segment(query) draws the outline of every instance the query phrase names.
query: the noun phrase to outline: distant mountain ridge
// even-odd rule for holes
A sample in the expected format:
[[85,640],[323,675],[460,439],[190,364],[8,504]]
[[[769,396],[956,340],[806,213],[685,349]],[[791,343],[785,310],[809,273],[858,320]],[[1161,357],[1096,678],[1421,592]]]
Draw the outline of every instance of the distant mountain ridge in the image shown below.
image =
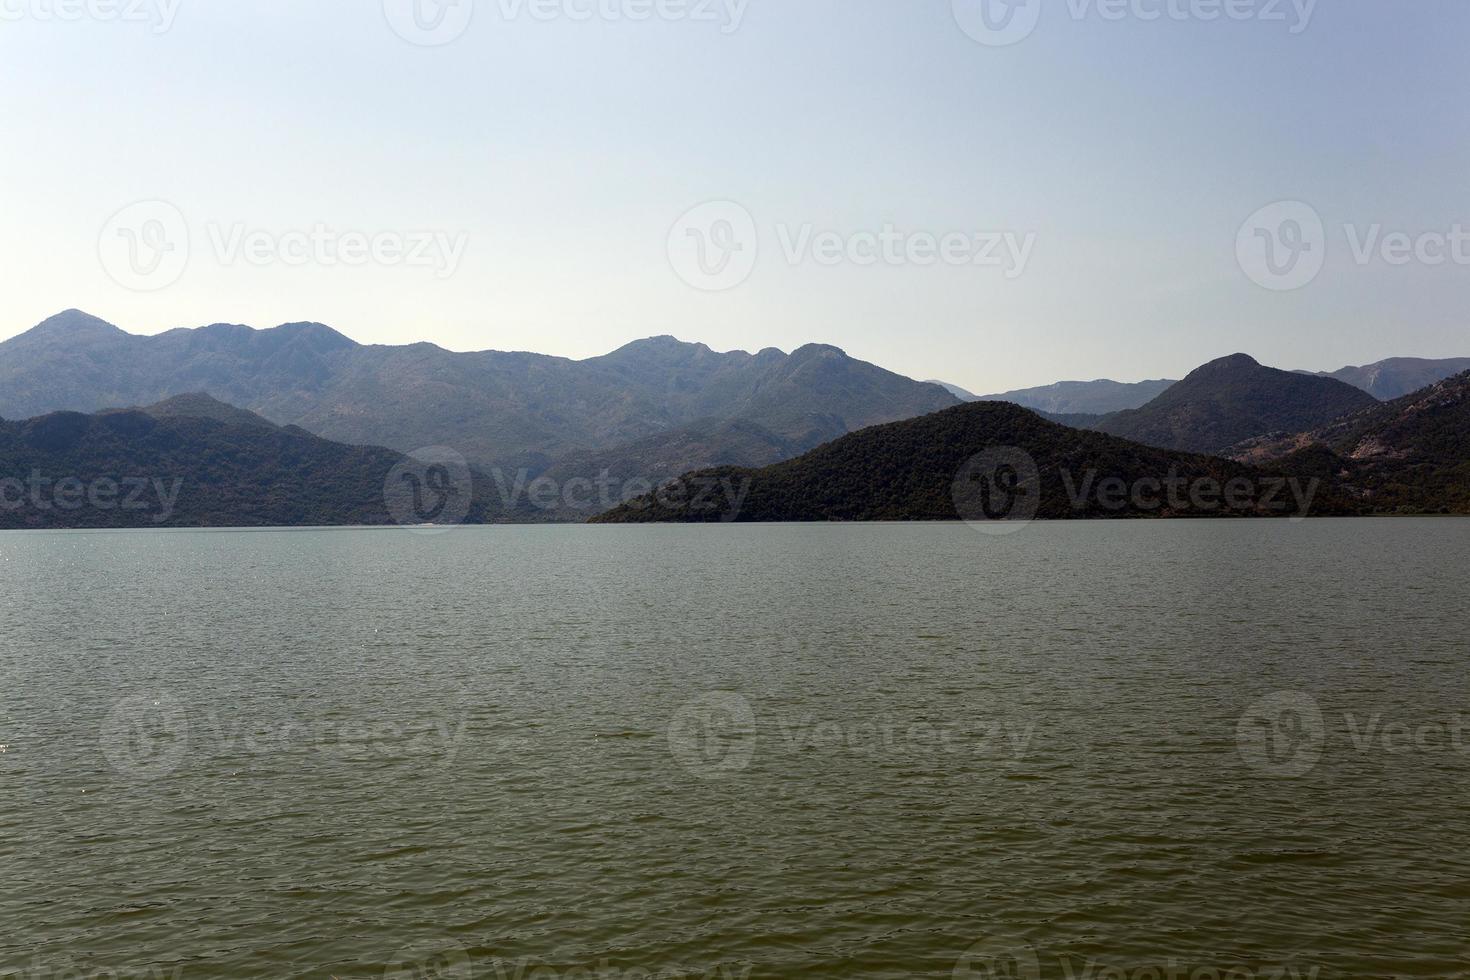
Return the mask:
[[1470,513],[1470,371],[1439,381],[1424,389],[1341,418],[1319,429],[1298,433],[1278,433],[1241,444],[1232,450],[1231,457],[1252,462],[1316,468],[1346,492],[1381,513]]
[[1336,380],[1267,368],[1246,354],[1236,354],[1207,363],[1139,409],[1117,412],[1094,423],[1096,430],[1152,446],[1189,452],[1220,453],[1244,440],[1270,432],[1307,430],[1377,404],[1370,394]]
[[[389,525],[405,521],[394,509],[407,490],[389,479],[397,468],[420,469],[401,454],[383,448],[340,445],[294,427],[282,427],[201,395],[190,395],[142,409],[111,409],[92,414],[57,412],[21,421],[0,421],[0,529],[73,528],[253,527],[339,525]],[[478,523],[490,518],[488,487],[474,488],[467,473],[462,482],[463,522]]]
[[[792,522],[865,521],[949,521],[1007,517],[984,510],[997,499],[978,487],[993,476],[1007,506],[1022,500],[1028,508],[1021,518],[1047,519],[1167,516],[1265,516],[1295,512],[1339,512],[1340,502],[1316,496],[1316,485],[1305,488],[1298,499],[1268,499],[1268,487],[1284,486],[1289,480],[1217,457],[1167,451],[1053,423],[1024,408],[1009,403],[977,402],[912,420],[878,426],[849,435],[796,458],[760,469],[721,468],[683,476],[676,487],[631,501],[595,519],[597,523]],[[1179,486],[1222,488],[1235,481],[1252,489],[1241,494],[1238,506],[1197,503],[1192,495],[1147,499],[1141,492],[1150,487],[1156,494],[1167,479]],[[1115,483],[1123,490],[1114,498],[1099,490]]]
[[1152,380],[1129,384],[1104,379],[1092,381],[1064,381],[1045,386],[968,399],[973,400],[1010,402],[1054,416],[1102,415],[1143,406],[1176,383],[1172,380]]
[[[774,434],[767,446],[799,451],[851,430],[935,411],[958,403],[948,392],[854,359],[834,347],[811,344],[788,355],[778,350],[720,353],[664,336],[635,342],[607,355],[580,361],[528,353],[454,353],[428,343],[401,347],[363,346],[321,323],[295,323],[263,331],[228,323],[137,337],[80,311],[71,309],[0,345],[0,417],[30,417],[57,410],[93,411],[116,405],[152,404],[183,393],[202,392],[280,424],[294,424],[330,440],[410,451],[426,446],[450,445],[478,466],[528,467],[535,473],[571,455],[601,453],[659,437],[676,447],[697,441],[678,430],[716,420],[742,420]],[[672,468],[701,465],[705,458],[670,459]],[[721,457],[724,447],[706,447],[712,458]]]
[[1300,372],[1333,378],[1355,386],[1384,401],[1390,401],[1423,389],[1447,378],[1470,370],[1470,358],[1429,359],[1400,357],[1388,359],[1358,367],[1346,367],[1334,372]]

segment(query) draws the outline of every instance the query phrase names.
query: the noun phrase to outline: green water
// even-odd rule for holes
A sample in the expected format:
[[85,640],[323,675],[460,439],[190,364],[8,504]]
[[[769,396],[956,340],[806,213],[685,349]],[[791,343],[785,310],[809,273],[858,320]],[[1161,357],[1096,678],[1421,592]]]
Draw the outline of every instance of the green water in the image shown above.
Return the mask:
[[0,977],[12,977],[729,977],[1152,977],[1470,977],[1470,644],[1466,638],[1470,521],[1037,524],[1003,538],[963,526],[479,528],[434,535],[405,531],[0,534]]

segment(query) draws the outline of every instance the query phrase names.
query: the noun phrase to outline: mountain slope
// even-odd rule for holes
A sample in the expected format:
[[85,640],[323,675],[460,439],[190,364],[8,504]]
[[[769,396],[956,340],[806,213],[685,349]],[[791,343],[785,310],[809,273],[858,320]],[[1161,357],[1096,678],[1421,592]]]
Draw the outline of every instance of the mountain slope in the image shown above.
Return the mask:
[[1470,513],[1470,375],[1468,371],[1406,396],[1345,417],[1314,431],[1260,439],[1236,448],[1231,454],[1249,460],[1301,467],[1311,459],[1347,492],[1382,513]]
[[1218,453],[1242,441],[1269,432],[1310,430],[1348,413],[1371,407],[1375,402],[1371,395],[1334,379],[1314,377],[1265,367],[1246,355],[1236,354],[1206,364],[1141,408],[1111,415],[1096,423],[1097,430],[1150,445],[1190,452]]
[[581,362],[535,354],[490,352],[455,353],[427,344],[398,347],[362,346],[324,325],[298,322],[263,331],[228,323],[136,337],[80,312],[67,311],[0,345],[0,417],[28,417],[58,410],[94,411],[111,406],[149,404],[185,393],[202,392],[281,424],[294,424],[340,443],[385,445],[401,451],[446,444],[479,465],[526,466],[536,471],[569,454],[609,450],[708,419],[748,420],[801,447],[865,426],[926,413],[957,404],[949,393],[850,358],[835,348],[814,346],[787,355],[775,350],[721,353],[666,337],[636,342],[610,354]]
[[1389,401],[1420,390],[1452,376],[1470,370],[1470,358],[1432,359],[1410,358],[1391,358],[1364,366],[1346,367],[1334,372],[1317,372],[1317,376],[1331,377],[1359,388],[1381,400]]
[[[387,449],[339,445],[296,428],[280,428],[232,407],[197,396],[143,409],[110,410],[90,415],[64,411],[17,422],[0,422],[0,528],[75,528],[354,525],[388,525],[403,517],[388,479],[397,467],[417,468],[400,454]],[[466,521],[485,521],[487,509],[477,501],[466,501]],[[464,493],[484,501],[490,497],[463,479]]]
[[1023,389],[1000,394],[984,396],[976,400],[1009,402],[1053,415],[1063,416],[1100,415],[1141,407],[1176,383],[1170,380],[1153,380],[1130,384],[1106,380],[1087,381],[1065,381],[1042,387]]
[[926,383],[939,385],[957,398],[960,402],[971,402],[981,400],[980,396],[976,395],[968,390],[956,385],[942,381],[932,379]]
[[[1297,508],[1288,492],[1276,500],[1269,488],[1285,488],[1260,471],[1219,458],[1170,452],[1048,422],[1030,411],[1010,404],[981,402],[854,433],[797,458],[758,470],[722,468],[684,476],[674,487],[631,501],[596,519],[598,523],[942,520],[977,519],[993,504],[1005,504],[989,516],[1006,516],[1020,500],[1028,508],[1020,517],[1063,518],[1286,513]],[[1230,507],[1181,490],[1171,499],[1160,488],[1168,480],[1202,490],[1240,480],[1246,489]],[[1305,500],[1313,488],[1301,487]]]

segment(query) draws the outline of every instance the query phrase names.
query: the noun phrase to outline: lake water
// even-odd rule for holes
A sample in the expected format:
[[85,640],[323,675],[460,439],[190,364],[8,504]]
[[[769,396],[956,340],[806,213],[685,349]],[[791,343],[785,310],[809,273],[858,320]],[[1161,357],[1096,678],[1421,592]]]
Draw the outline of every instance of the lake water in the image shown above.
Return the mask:
[[404,530],[0,534],[0,977],[527,977],[1136,977],[1470,977],[1470,643],[1466,637],[1470,521],[1449,520],[1037,524],[1001,538],[961,525],[469,528],[438,535]]

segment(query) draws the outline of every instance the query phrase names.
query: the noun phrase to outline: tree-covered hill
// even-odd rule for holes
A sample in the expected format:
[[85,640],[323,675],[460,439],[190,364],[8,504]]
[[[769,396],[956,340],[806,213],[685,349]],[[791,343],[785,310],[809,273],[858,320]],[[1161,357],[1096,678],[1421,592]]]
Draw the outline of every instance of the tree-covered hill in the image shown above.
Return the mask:
[[602,523],[739,521],[766,522],[1108,518],[1112,517],[1318,514],[1345,512],[1343,503],[1317,491],[1319,485],[1210,456],[1172,452],[1054,423],[1016,405],[980,402],[851,434],[795,459],[760,469],[720,468],[687,475],[675,484],[630,502],[596,519]]

